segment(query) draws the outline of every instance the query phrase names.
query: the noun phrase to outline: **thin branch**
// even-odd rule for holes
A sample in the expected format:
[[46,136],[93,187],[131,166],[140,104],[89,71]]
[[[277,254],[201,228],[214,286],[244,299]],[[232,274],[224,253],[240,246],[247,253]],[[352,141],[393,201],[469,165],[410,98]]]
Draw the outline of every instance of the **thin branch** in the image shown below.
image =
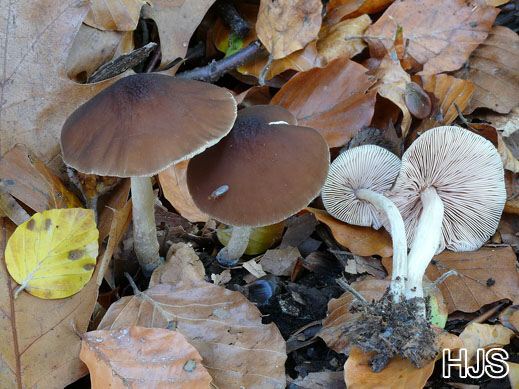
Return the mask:
[[347,282],[344,278],[340,278],[336,280],[337,284],[344,290],[350,293],[360,302],[364,305],[369,305],[368,301],[357,291],[352,287]]

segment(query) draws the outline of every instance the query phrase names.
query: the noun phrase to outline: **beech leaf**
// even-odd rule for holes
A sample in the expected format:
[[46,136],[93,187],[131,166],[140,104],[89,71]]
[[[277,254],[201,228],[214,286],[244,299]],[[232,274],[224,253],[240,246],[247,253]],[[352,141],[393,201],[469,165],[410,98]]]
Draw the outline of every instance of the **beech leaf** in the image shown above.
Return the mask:
[[133,31],[137,26],[142,6],[147,2],[143,0],[119,0],[115,1],[97,0],[91,0],[90,2],[91,8],[85,19],[84,23],[99,30],[124,31]]

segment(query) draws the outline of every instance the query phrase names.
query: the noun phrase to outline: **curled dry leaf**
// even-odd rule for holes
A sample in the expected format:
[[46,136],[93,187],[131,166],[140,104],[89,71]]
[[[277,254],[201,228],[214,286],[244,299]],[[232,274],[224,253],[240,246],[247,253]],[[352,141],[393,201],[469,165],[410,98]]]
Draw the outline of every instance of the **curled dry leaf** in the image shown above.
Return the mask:
[[445,74],[422,76],[423,87],[426,91],[432,94],[436,99],[437,104],[434,108],[430,118],[421,123],[421,128],[425,130],[442,125],[447,125],[453,122],[458,117],[458,113],[456,106],[462,111],[467,107],[475,88],[471,81],[464,80]]
[[275,324],[261,325],[261,312],[241,294],[209,283],[181,281],[175,284],[160,284],[137,295],[123,298],[110,306],[98,329],[114,330],[136,325],[157,328],[176,328],[199,351],[203,359],[203,365],[209,371],[217,388],[237,388],[241,386],[248,388],[285,388],[285,374],[284,365],[286,357],[285,342]]
[[0,178],[2,189],[38,213],[48,209],[57,208],[81,207],[81,203],[74,193],[68,190],[59,178],[43,163],[30,155],[26,147],[22,145],[16,145],[0,159]]
[[123,31],[133,31],[137,26],[142,6],[147,2],[143,0],[119,0],[115,1],[97,0],[92,0],[90,3],[90,10],[85,19],[84,23],[95,28],[100,30]]
[[257,36],[267,49],[271,55],[273,59],[279,59],[305,47],[310,42],[316,39],[320,29],[322,21],[321,10],[322,12],[322,4],[320,0],[261,0],[256,25]]
[[514,154],[505,141],[504,141],[502,136],[498,132],[498,144],[497,148],[502,160],[504,168],[514,173],[519,173],[519,160]]
[[475,323],[476,322],[468,324],[459,336],[467,350],[467,359],[468,363],[473,364],[478,349],[482,348],[486,349],[494,347],[501,347],[509,344],[511,338],[514,334],[513,331],[499,324],[494,325]]
[[146,18],[153,19],[157,25],[160,37],[162,58],[161,61],[162,66],[168,64],[177,58],[184,58],[188,48],[189,42],[193,33],[202,20],[204,16],[215,0],[180,1],[162,0],[149,0],[150,5],[144,5],[142,9],[142,17]]
[[166,329],[138,327],[137,326],[108,331],[94,331],[86,333],[83,337],[80,358],[88,366],[93,389],[111,388],[118,389],[133,387],[144,387],[152,389],[166,387],[172,387],[180,389],[205,389],[210,387],[211,377],[207,371],[202,365],[202,358],[196,349],[179,332]]
[[366,74],[367,69],[347,58],[340,58],[333,61],[324,68],[317,68],[304,72],[298,73],[287,82],[272,99],[271,104],[281,105],[290,111],[296,116],[299,125],[312,127],[319,131],[327,141],[330,147],[338,147],[343,145],[348,141],[363,127],[369,124],[373,115],[376,95],[375,91],[367,92],[375,81]]
[[371,14],[379,12],[386,8],[394,0],[330,0],[327,5],[327,13],[325,22],[329,24],[334,24],[347,17],[350,18],[365,14]]
[[382,58],[394,45],[394,40],[398,31],[402,31],[407,53],[415,60],[423,66],[422,74],[427,75],[436,74],[441,72],[457,70],[464,64],[473,50],[486,39],[499,10],[489,6],[468,2],[464,0],[409,0],[393,2],[375,24],[367,29],[365,38],[368,42],[372,56]]
[[405,100],[407,86],[411,81],[409,74],[405,72],[396,56],[389,54],[387,54],[383,59],[377,69],[371,73],[379,80],[373,89],[376,89],[379,95],[391,101],[399,107],[402,112],[403,116],[401,124],[401,129],[404,139],[407,134],[411,125],[411,116]]
[[341,246],[346,247],[355,255],[364,256],[379,255],[383,257],[392,257],[392,245],[390,235],[384,230],[376,230],[366,227],[361,227],[347,224],[336,219],[324,211],[312,208],[307,208],[307,210],[314,214],[317,220],[327,225],[330,229],[335,239]]
[[475,108],[484,107],[500,113],[509,113],[519,102],[519,63],[517,59],[519,55],[519,37],[516,32],[502,26],[494,26],[490,32],[487,39],[472,53],[466,66],[456,73],[457,77],[469,80],[475,85],[475,91],[466,112],[472,112]]
[[[65,119],[81,104],[116,80],[112,79],[95,84],[80,85],[68,79],[65,66],[70,48],[88,10],[88,2],[73,0],[56,1],[46,0],[39,2],[36,10],[33,1],[21,0],[14,2],[1,2],[0,7],[0,34],[5,37],[3,47],[3,57],[10,59],[0,64],[0,94],[4,97],[0,103],[0,155],[19,143],[23,144],[46,163],[59,153],[59,135]],[[14,23],[13,15],[17,15]]]
[[189,161],[183,161],[173,165],[159,173],[159,178],[160,184],[166,198],[181,216],[192,222],[205,222],[209,220],[209,216],[201,211],[195,204],[188,190],[186,178],[186,172]]
[[330,62],[340,57],[351,58],[363,51],[366,45],[361,38],[364,32],[372,22],[368,15],[363,15],[356,18],[343,21],[331,26],[323,25],[319,34],[319,39],[317,42],[317,49],[320,55],[322,55],[326,61]]

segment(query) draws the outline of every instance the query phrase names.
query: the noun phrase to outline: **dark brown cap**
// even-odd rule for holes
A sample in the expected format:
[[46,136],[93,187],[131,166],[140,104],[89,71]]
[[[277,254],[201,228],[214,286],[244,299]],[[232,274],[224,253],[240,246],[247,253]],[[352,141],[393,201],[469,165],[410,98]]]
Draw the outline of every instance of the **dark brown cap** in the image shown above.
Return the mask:
[[273,110],[272,106],[246,108],[240,111],[231,133],[214,146],[190,160],[187,172],[187,181],[189,190],[197,206],[204,212],[220,221],[230,225],[255,227],[276,223],[294,214],[306,206],[318,195],[327,175],[329,160],[329,151],[326,143],[320,134],[312,128],[281,124],[267,124],[272,122],[287,121],[287,115],[274,117],[267,114]]
[[81,172],[102,175],[125,177],[154,175],[172,164],[197,154],[216,143],[230,131],[236,117],[236,103],[231,93],[225,89],[210,84],[197,81],[177,79],[170,76],[158,74],[135,74],[121,79],[78,108],[65,122],[61,135],[61,146],[65,163]]

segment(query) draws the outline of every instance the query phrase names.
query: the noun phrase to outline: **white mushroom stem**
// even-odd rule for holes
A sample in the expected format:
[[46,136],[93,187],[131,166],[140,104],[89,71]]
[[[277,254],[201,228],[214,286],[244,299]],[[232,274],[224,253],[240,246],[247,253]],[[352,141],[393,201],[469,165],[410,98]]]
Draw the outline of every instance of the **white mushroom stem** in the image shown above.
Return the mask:
[[[430,186],[421,193],[422,211],[417,227],[415,236],[411,244],[411,248],[408,259],[408,279],[406,291],[406,299],[424,296],[422,283],[425,272],[431,260],[435,254],[439,246],[442,235],[442,225],[444,213],[444,205],[435,188]],[[425,315],[425,305],[422,310],[422,314]]]
[[392,201],[383,195],[374,191],[367,189],[360,189],[355,192],[358,199],[370,202],[380,212],[385,214],[390,225],[392,238],[393,250],[393,263],[390,290],[391,290],[394,302],[400,302],[404,294],[408,269],[407,246],[407,242],[404,222],[398,209]]
[[132,209],[133,224],[134,244],[134,249],[138,260],[145,274],[149,275],[157,267],[162,263],[159,253],[159,243],[158,243],[154,213],[155,198],[150,177],[131,177]]
[[250,227],[238,227],[234,226],[232,229],[231,237],[226,247],[227,251],[228,258],[232,260],[238,260],[244,254],[249,242],[249,238],[252,230]]

